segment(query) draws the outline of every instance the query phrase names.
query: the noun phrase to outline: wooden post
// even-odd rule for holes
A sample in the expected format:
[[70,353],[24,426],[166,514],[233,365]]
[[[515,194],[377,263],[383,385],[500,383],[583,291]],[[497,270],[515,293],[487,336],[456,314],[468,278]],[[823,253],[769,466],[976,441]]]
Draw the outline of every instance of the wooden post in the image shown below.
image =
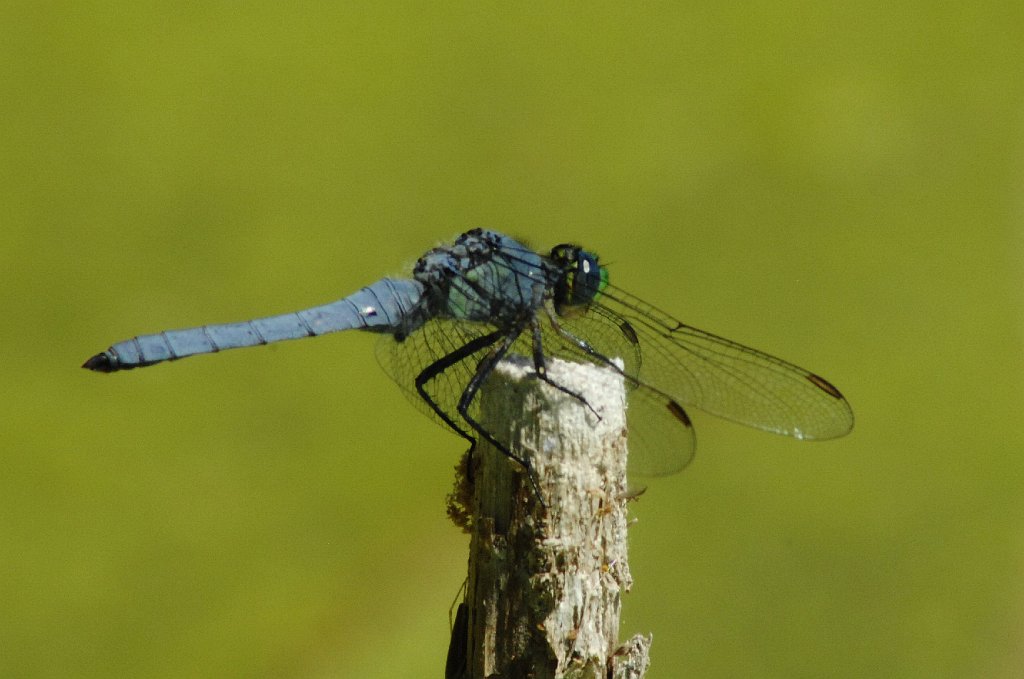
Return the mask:
[[447,678],[482,679],[493,677],[640,679],[647,670],[650,638],[637,635],[622,646],[617,639],[622,595],[632,584],[627,558],[627,518],[625,392],[622,377],[610,369],[550,359],[547,366],[551,379],[569,391],[586,396],[586,403],[535,378],[531,361],[512,358],[499,365],[481,396],[481,423],[502,440],[509,440],[514,453],[529,460],[543,499],[542,503],[523,468],[484,442],[477,446],[469,475],[472,480],[453,496],[453,516],[462,516],[471,538],[466,600],[454,625]]

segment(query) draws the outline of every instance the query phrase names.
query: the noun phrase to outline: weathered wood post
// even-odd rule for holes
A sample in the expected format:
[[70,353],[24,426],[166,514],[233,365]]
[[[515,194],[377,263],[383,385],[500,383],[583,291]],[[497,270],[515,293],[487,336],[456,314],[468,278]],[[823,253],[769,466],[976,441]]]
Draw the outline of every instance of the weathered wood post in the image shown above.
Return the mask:
[[549,376],[569,391],[585,394],[588,407],[575,397],[551,387],[533,375],[532,362],[513,358],[500,364],[481,397],[481,423],[502,440],[511,440],[514,453],[530,460],[543,500],[542,504],[523,468],[482,441],[474,453],[470,478],[452,497],[453,515],[461,516],[471,535],[466,601],[455,626],[446,677],[468,679],[534,677],[538,679],[589,678],[640,679],[647,670],[650,638],[637,635],[624,645],[617,640],[622,595],[632,584],[627,558],[627,517],[625,392],[622,377],[610,369],[555,360],[548,361]]

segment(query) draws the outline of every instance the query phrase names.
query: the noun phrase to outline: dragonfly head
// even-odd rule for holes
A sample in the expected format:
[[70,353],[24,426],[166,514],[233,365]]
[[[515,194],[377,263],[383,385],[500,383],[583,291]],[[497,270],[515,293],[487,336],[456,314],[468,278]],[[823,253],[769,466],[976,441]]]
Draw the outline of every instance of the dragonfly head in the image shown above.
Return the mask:
[[599,264],[598,256],[575,245],[561,244],[552,249],[551,260],[556,266],[557,279],[554,288],[554,301],[556,310],[563,315],[570,314],[574,311],[582,311],[595,300],[608,283],[608,273],[606,267]]

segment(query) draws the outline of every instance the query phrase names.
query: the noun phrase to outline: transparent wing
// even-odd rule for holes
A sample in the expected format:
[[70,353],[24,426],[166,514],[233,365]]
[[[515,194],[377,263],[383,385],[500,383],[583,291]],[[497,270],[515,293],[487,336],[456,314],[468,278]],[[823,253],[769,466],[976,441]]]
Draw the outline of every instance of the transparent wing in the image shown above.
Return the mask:
[[[615,286],[607,285],[590,306],[576,314],[560,316],[550,309],[523,311],[539,315],[543,355],[612,366],[617,358],[630,389],[627,417],[630,434],[630,474],[660,475],[678,472],[692,459],[695,447],[694,430],[683,406],[692,406],[741,424],[803,439],[825,439],[845,435],[853,426],[852,410],[839,391],[824,378],[778,358],[684,324]],[[441,421],[415,391],[415,380],[428,366],[496,330],[498,325],[435,318],[401,342],[385,336],[377,350],[383,368],[423,411]],[[484,347],[443,370],[424,386],[429,396],[466,434],[473,431],[456,412],[457,404],[489,348]],[[510,352],[533,359],[533,335],[528,331],[517,338]],[[503,255],[517,273],[518,251],[503,251]],[[470,417],[477,417],[478,402],[470,406]]]
[[[628,390],[627,423],[629,430],[629,453],[628,470],[630,478],[667,475],[680,471],[693,459],[696,445],[694,429],[686,412],[671,390],[660,389],[643,376],[649,371],[646,347],[630,322],[607,307],[591,305],[585,310],[580,309],[566,315],[559,315],[551,308],[537,312],[541,315],[543,353],[545,357],[555,356],[569,360],[588,362],[617,369],[625,376]],[[530,346],[520,338],[515,350],[529,356]],[[515,262],[516,253],[505,251],[505,256]],[[616,359],[621,360],[621,368],[615,364]]]
[[[668,475],[681,471],[693,459],[696,443],[694,429],[682,406],[668,394],[643,381],[644,357],[639,339],[630,325],[602,308],[592,306],[586,314],[576,317],[559,317],[544,326],[544,355],[616,367],[615,359],[621,360],[628,392],[627,407],[627,425],[629,429],[629,453],[628,472],[630,478]],[[586,348],[580,345],[580,340],[586,344]]]
[[[560,317],[544,325],[544,355],[612,367],[623,372],[628,390],[626,418],[629,429],[629,475],[632,480],[639,476],[662,476],[678,472],[691,462],[696,445],[696,439],[689,419],[682,407],[669,393],[656,389],[643,381],[644,355],[637,336],[628,324],[602,309],[592,306],[587,313],[579,316]],[[614,359],[622,360],[622,369],[614,365]]]
[[[627,416],[630,433],[629,477],[663,475],[680,471],[692,458],[695,445],[693,430],[680,406],[671,403],[670,398],[638,382],[635,376],[639,358],[637,347],[605,320],[587,317],[570,323],[574,332],[587,332],[592,351],[585,351],[557,331],[553,324],[542,322],[542,352],[546,360],[555,357],[607,366],[604,356],[625,359],[627,384],[631,388]],[[415,387],[416,377],[430,365],[494,330],[491,326],[447,319],[434,319],[400,343],[390,336],[381,337],[377,346],[377,357],[385,371],[418,409],[443,427],[449,427],[419,395]],[[457,411],[457,406],[479,363],[488,350],[483,349],[452,365],[424,385],[428,395],[464,433],[476,439],[474,432]],[[520,355],[530,362],[533,356],[532,335],[527,330],[517,338],[508,356]],[[469,414],[479,421],[480,396],[470,404]],[[507,447],[511,445],[508,432],[489,432]],[[591,395],[581,393],[584,402]],[[588,407],[581,401],[580,408]]]
[[[447,428],[448,426],[422,398],[416,389],[416,378],[429,366],[439,360],[456,352],[474,340],[493,331],[493,327],[482,324],[448,319],[432,319],[400,342],[390,335],[383,335],[377,343],[376,352],[378,362],[391,379],[401,388],[410,402],[436,422]],[[471,434],[472,430],[455,409],[463,393],[469,383],[484,352],[480,351],[451,366],[424,385],[429,396],[453,421],[461,427],[464,434]]]
[[638,379],[681,403],[745,425],[801,439],[830,439],[849,433],[853,425],[853,412],[839,390],[822,377],[781,359],[689,326],[618,288],[610,285],[600,294],[591,313],[627,323],[635,334],[643,353]]

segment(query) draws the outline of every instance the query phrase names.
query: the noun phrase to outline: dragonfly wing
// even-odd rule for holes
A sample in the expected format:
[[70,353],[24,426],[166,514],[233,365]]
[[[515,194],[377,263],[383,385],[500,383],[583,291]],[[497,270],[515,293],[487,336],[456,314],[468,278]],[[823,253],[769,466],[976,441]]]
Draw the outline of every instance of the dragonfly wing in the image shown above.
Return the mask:
[[802,439],[830,439],[849,433],[853,425],[853,412],[839,390],[822,377],[776,357],[686,325],[610,284],[598,298],[599,312],[625,321],[637,335],[643,354],[640,380],[685,406],[694,406],[709,413],[749,426]]
[[693,459],[695,448],[695,435],[693,427],[683,407],[670,396],[644,383],[640,378],[642,371],[641,348],[637,337],[630,327],[622,325],[624,321],[607,313],[595,313],[593,307],[590,314],[569,318],[560,318],[549,324],[542,324],[544,356],[556,356],[569,360],[593,363],[617,370],[623,374],[628,392],[627,407],[627,424],[629,431],[629,452],[628,471],[630,478],[669,475],[681,470]]
[[[377,344],[376,353],[378,361],[385,372],[402,390],[411,403],[442,426],[449,427],[423,399],[416,389],[416,378],[432,364],[458,351],[474,340],[491,332],[493,328],[484,324],[438,318],[426,322],[422,327],[400,341],[390,335],[382,336]],[[423,386],[433,402],[467,433],[472,430],[457,412],[457,405],[484,352],[480,351],[450,366]]]

